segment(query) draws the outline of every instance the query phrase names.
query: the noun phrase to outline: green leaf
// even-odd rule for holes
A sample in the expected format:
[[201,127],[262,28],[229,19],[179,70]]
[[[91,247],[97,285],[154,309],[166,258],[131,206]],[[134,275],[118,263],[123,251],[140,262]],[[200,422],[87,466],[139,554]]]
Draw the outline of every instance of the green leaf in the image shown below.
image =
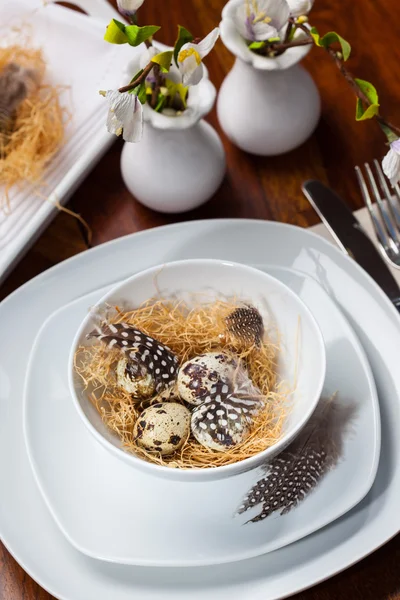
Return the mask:
[[320,41],[320,36],[316,27],[312,27],[310,31],[310,35],[311,35],[313,39],[315,44],[320,47],[322,47],[322,45]]
[[354,79],[360,89],[372,104],[365,109],[362,101],[358,97],[356,107],[356,120],[359,121],[368,119],[372,118],[379,113],[379,99],[378,94],[376,88],[369,82],[364,80],[358,79]]
[[248,47],[252,50],[256,50],[264,48],[266,46],[266,42],[264,41],[255,41],[251,43],[250,43]]
[[361,121],[373,118],[373,117],[379,113],[379,104],[370,104],[365,111],[361,100],[358,97],[356,107],[356,120]]
[[130,25],[125,27],[125,34],[127,35],[129,44],[132,46],[137,46],[144,42],[153,36],[160,28],[159,26],[147,26],[139,27],[136,25]]
[[125,25],[114,18],[108,25],[103,39],[110,43],[116,44],[120,44],[129,43],[128,37],[125,32]]
[[167,73],[169,71],[171,64],[173,53],[172,51],[165,51],[154,56],[151,60],[151,62],[153,62],[159,65],[163,73]]
[[187,87],[180,83],[176,83],[168,79],[167,78],[165,83],[169,94],[172,99],[178,94],[181,100],[183,107],[186,108],[186,101],[188,93],[188,87]]
[[176,65],[178,65],[178,55],[182,47],[186,43],[193,42],[194,36],[184,27],[178,24],[178,36],[176,41],[175,41],[173,54]]
[[139,100],[142,104],[145,104],[147,100],[146,87],[146,85],[144,81],[142,83],[137,86],[132,90],[129,91],[130,94],[133,94],[137,96]]
[[166,100],[166,96],[162,94],[159,94],[158,96],[158,100],[154,110],[158,112],[160,112],[164,107]]
[[359,79],[355,79],[355,81],[361,90],[372,104],[378,104],[379,106],[379,101],[378,94],[376,89],[370,82],[363,80]]
[[332,44],[336,42],[340,44],[343,56],[344,61],[347,61],[350,55],[351,51],[351,47],[349,43],[343,38],[335,32],[329,32],[322,37],[321,38],[316,28],[312,26],[310,33],[313,38],[316,45],[320,47],[328,48]]

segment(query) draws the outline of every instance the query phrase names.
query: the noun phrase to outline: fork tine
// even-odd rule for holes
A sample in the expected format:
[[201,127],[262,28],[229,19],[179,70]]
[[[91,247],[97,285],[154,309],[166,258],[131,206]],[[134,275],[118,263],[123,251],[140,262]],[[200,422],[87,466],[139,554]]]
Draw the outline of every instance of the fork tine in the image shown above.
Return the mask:
[[379,242],[383,251],[386,253],[388,249],[388,240],[383,228],[380,223],[375,214],[372,201],[369,192],[368,188],[360,167],[356,166],[355,171],[363,199],[369,213],[372,223],[374,229]]
[[371,187],[375,198],[377,207],[388,236],[388,242],[390,246],[392,251],[398,254],[399,253],[398,244],[399,243],[395,226],[392,221],[386,210],[386,208],[382,200],[374,177],[370,167],[368,163],[364,164],[369,181]]
[[396,224],[398,232],[400,229],[400,213],[396,206],[394,201],[392,195],[380,165],[378,161],[375,158],[374,163],[375,169],[378,176],[379,181],[380,185],[383,195],[387,202],[388,207],[392,217],[392,219]]

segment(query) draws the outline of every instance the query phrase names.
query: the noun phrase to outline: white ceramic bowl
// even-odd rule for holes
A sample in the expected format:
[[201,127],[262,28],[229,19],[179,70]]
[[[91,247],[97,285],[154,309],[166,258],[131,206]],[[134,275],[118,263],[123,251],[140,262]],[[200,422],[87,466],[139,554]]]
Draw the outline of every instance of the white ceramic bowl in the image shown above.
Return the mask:
[[296,437],[311,416],[319,400],[325,377],[326,361],[323,337],[313,316],[297,295],[276,279],[254,268],[241,264],[209,259],[197,259],[169,263],[148,269],[133,276],[115,287],[98,302],[97,307],[106,303],[133,309],[151,297],[176,297],[191,302],[193,294],[204,292],[205,301],[209,302],[214,298],[235,297],[249,302],[258,308],[263,317],[266,328],[276,325],[280,335],[281,349],[278,368],[279,379],[292,384],[296,381],[295,389],[291,397],[291,408],[285,423],[282,437],[275,445],[252,457],[230,465],[215,468],[182,470],[155,465],[123,450],[119,438],[105,426],[96,410],[85,395],[80,379],[74,371],[74,356],[78,346],[93,343],[86,340],[86,334],[94,328],[90,314],[85,318],[74,339],[69,360],[69,384],[74,403],[84,423],[99,442],[120,459],[148,473],[182,481],[210,481],[232,476],[259,466],[277,455]]

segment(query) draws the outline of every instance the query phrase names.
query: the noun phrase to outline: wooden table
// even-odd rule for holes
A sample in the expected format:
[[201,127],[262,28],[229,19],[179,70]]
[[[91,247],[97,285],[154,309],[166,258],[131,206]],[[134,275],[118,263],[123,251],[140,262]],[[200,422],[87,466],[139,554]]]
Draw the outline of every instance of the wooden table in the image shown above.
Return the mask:
[[[330,184],[355,208],[361,205],[352,166],[384,155],[384,138],[374,122],[355,123],[355,99],[333,64],[323,51],[313,50],[304,62],[318,84],[322,98],[322,119],[313,137],[300,148],[284,156],[275,158],[260,158],[245,154],[234,147],[222,136],[227,154],[228,172],[222,187],[208,204],[188,214],[169,216],[154,213],[138,204],[126,190],[120,176],[119,163],[121,144],[118,140],[74,195],[69,206],[81,214],[93,230],[93,245],[136,231],[176,221],[220,217],[247,217],[276,220],[307,226],[318,222],[299,187],[306,178],[317,178]],[[311,19],[321,32],[336,30],[353,44],[353,54],[348,66],[357,76],[375,83],[380,95],[382,110],[388,119],[400,124],[399,104],[400,88],[398,69],[400,62],[400,46],[398,42],[398,0],[363,0],[341,3],[328,0],[317,0]],[[400,600],[400,536],[354,567],[315,588],[296,596],[296,600]],[[61,213],[22,261],[0,289],[0,297],[4,297],[23,283],[52,265],[86,249],[86,242],[77,221]],[[170,44],[175,38],[175,24],[182,23],[196,35],[202,37],[217,24],[224,0],[171,0],[167,5],[157,0],[147,0],[140,11],[140,22],[163,24],[158,40]],[[52,597],[39,587],[17,564],[4,547],[0,545],[0,600],[48,600]],[[232,57],[220,42],[206,61],[211,78],[218,87],[233,61]],[[214,112],[209,121],[219,129]]]

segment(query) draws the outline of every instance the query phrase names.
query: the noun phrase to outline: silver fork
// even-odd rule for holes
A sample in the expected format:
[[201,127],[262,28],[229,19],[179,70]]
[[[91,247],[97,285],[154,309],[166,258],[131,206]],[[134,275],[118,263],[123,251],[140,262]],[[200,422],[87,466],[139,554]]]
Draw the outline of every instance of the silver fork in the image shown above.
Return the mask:
[[[391,192],[378,160],[373,161],[379,187],[369,164],[365,162],[364,166],[367,177],[368,185],[360,167],[355,167],[356,174],[363,198],[365,204],[368,210],[376,235],[380,249],[385,259],[394,267],[400,269],[400,211],[399,207],[400,195],[400,186],[396,184]],[[371,190],[374,200],[371,199],[370,190]]]

